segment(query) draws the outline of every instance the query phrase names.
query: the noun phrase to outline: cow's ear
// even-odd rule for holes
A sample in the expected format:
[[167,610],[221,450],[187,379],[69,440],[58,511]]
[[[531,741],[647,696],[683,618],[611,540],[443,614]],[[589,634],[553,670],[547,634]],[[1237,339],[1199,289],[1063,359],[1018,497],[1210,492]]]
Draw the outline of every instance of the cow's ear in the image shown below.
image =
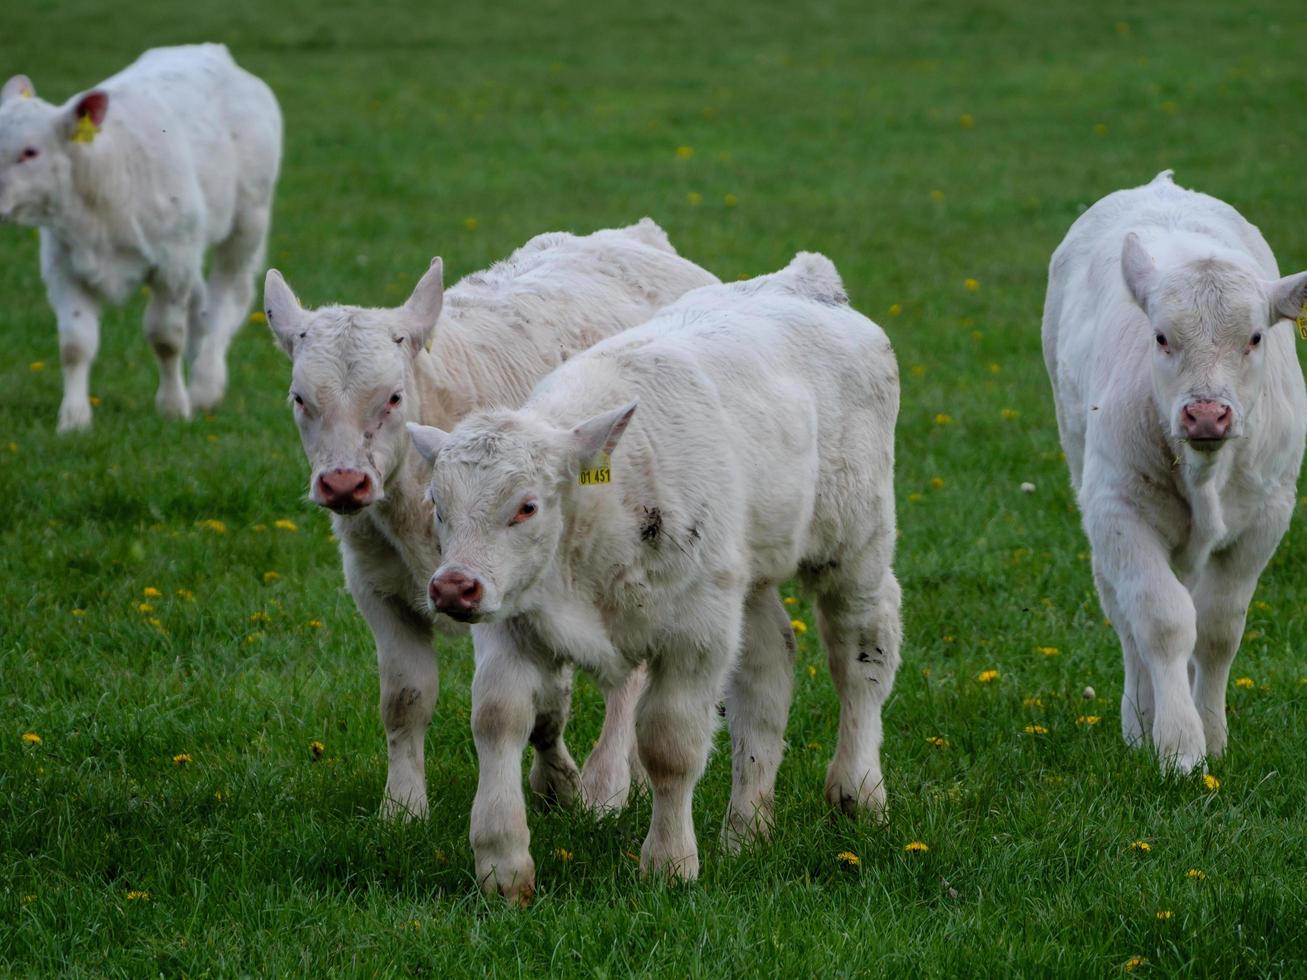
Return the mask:
[[35,89],[33,84],[27,76],[19,74],[10,78],[0,90],[0,104],[15,98],[31,98],[35,96]]
[[639,403],[633,401],[626,406],[595,416],[575,427],[569,434],[571,454],[574,463],[583,466],[601,453],[611,453],[626,429]]
[[1137,305],[1147,314],[1148,298],[1155,282],[1157,273],[1155,262],[1144,247],[1136,233],[1130,232],[1126,237],[1123,244],[1121,262],[1123,278],[1130,293]]
[[402,308],[404,322],[401,326],[404,335],[395,339],[405,341],[414,355],[429,344],[443,305],[443,263],[441,257],[433,257],[429,267]]
[[436,456],[448,437],[448,433],[438,428],[409,422],[406,427],[419,454],[429,463],[433,463]]
[[88,92],[73,100],[71,108],[64,113],[61,124],[68,138],[76,142],[88,143],[93,141],[103,124],[109,110],[109,94],[97,89]]
[[1307,272],[1302,272],[1279,279],[1269,284],[1270,304],[1269,322],[1274,325],[1280,318],[1297,319],[1307,315]]
[[306,334],[305,315],[300,303],[280,272],[270,268],[265,276],[264,309],[268,325],[283,350],[293,358],[296,347]]

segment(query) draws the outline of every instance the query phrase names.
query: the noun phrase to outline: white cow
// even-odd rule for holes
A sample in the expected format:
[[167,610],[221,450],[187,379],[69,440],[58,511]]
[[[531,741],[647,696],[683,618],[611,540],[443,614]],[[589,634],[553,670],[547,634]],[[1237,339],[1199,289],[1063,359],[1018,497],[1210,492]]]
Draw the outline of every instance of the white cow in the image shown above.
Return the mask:
[[[42,274],[57,321],[65,389],[58,422],[60,432],[90,427],[89,372],[98,348],[101,306],[121,303],[144,281],[150,289],[144,328],[159,363],[158,411],[183,418],[216,405],[225,393],[227,349],[254,299],[254,276],[262,263],[282,140],[281,115],[274,95],[262,81],[237,66],[223,45],[209,44],[149,50],[123,71],[58,107],[41,100],[27,76],[13,76],[0,91],[0,219],[40,228]],[[183,375],[183,353],[192,368],[189,395]],[[205,252],[213,252],[207,283],[204,274]]]
[[[518,406],[545,373],[601,338],[642,321],[690,289],[718,280],[676,253],[661,228],[647,218],[632,227],[580,237],[561,232],[537,236],[490,270],[469,276],[443,294],[441,261],[436,258],[405,305],[395,310],[336,306],[305,312],[277,270],[267,273],[264,302],[270,327],[293,361],[291,399],[311,472],[308,494],[315,503],[333,510],[347,584],[375,637],[380,677],[380,710],[390,752],[383,809],[386,816],[428,813],[423,745],[438,692],[437,658],[432,648],[433,617],[426,601],[427,581],[440,555],[424,490],[428,471],[404,430],[405,420],[451,426],[476,406]],[[603,738],[588,759],[579,785],[584,802],[596,808],[621,807],[630,788],[634,703],[640,689],[640,677],[609,696]],[[570,675],[541,707],[541,721],[531,740],[537,752],[530,783],[540,795],[570,800],[577,790],[577,771],[562,737],[570,703]]]
[[478,411],[451,432],[411,425],[415,443],[434,464],[431,486],[443,561],[430,580],[433,607],[471,622],[477,660],[472,696],[480,779],[471,818],[471,841],[481,886],[518,902],[529,902],[535,887],[520,775],[521,755],[568,663],[587,669],[604,687],[618,688],[637,664],[648,663],[648,685],[637,708],[637,746],[653,790],[652,824],[640,857],[642,869],[694,879],[699,863],[691,813],[692,790],[704,769],[722,691],[732,736],[733,789],[722,837],[728,849],[769,831],[792,684],[794,639],[776,586],[795,573],[813,594],[841,706],[838,745],[826,779],[826,798],[848,813],[883,810],[885,795],[880,766],[881,710],[900,662],[900,590],[890,568],[894,546],[893,459],[899,376],[890,344],[880,328],[850,308],[834,265],[822,256],[801,252],[785,270],[750,281],[695,290],[644,325],[594,346],[545,378],[521,410]]
[[1307,428],[1307,403],[1292,330],[1280,321],[1298,314],[1307,296],[1307,272],[1280,279],[1274,256],[1258,231],[1226,203],[1177,187],[1167,170],[1145,186],[1110,194],[1079,217],[1052,258],[1043,323],[1043,350],[1054,390],[1060,433],[1089,539],[1099,597],[1121,640],[1126,673],[1120,716],[1126,742],[1140,745],[1150,734],[1164,767],[1190,771],[1226,747],[1225,689],[1257,580],[1289,524]]

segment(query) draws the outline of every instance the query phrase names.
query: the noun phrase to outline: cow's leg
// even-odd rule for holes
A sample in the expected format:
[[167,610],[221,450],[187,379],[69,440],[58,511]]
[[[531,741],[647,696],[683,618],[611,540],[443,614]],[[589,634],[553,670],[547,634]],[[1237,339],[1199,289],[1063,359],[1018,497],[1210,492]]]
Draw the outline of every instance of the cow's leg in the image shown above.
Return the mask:
[[564,732],[570,713],[572,693],[572,668],[560,665],[551,669],[540,668],[540,686],[537,691],[534,723],[529,737],[535,756],[529,775],[529,783],[534,793],[548,804],[570,805],[580,791],[580,773],[565,744]]
[[100,327],[100,305],[96,299],[56,268],[49,268],[45,272],[49,299],[57,320],[64,393],[58,416],[58,431],[62,433],[90,428],[92,421],[89,387],[90,369],[98,350]]
[[641,850],[641,869],[643,874],[659,873],[688,881],[698,877],[699,861],[692,817],[693,792],[706,764],[717,716],[716,708],[726,676],[738,652],[743,601],[742,594],[725,594],[696,602],[698,630],[678,636],[648,662],[648,683],[637,710],[636,733],[640,755],[652,789],[652,815],[650,829]]
[[183,353],[186,342],[192,291],[190,285],[183,286],[164,281],[160,276],[152,285],[144,320],[145,332],[155,354],[159,369],[160,381],[156,397],[156,408],[162,415],[186,419],[191,416],[191,406],[183,373]]
[[191,395],[194,406],[201,411],[215,407],[223,398],[227,381],[227,353],[231,343],[249,313],[255,294],[254,278],[263,266],[270,214],[267,205],[256,205],[239,212],[231,235],[213,250],[207,286],[207,305],[191,323],[193,338],[187,352],[191,365]]
[[478,757],[479,777],[470,820],[470,838],[478,881],[484,892],[501,894],[513,904],[526,905],[534,896],[535,870],[529,850],[530,840],[521,772],[522,756],[535,723],[535,702],[544,684],[538,662],[518,646],[503,624],[479,624],[472,628],[476,662],[472,691],[472,729]]
[[633,778],[642,773],[642,769],[633,770],[633,761],[638,768],[638,755],[635,736],[635,722],[636,708],[646,683],[646,668],[639,664],[622,683],[605,691],[605,713],[602,731],[596,745],[585,761],[581,776],[582,798],[585,806],[596,812],[619,811],[626,803]]
[[388,756],[388,773],[381,811],[385,818],[426,817],[428,810],[425,773],[424,745],[438,695],[438,660],[433,648],[430,625],[396,599],[382,599],[365,586],[355,591],[356,603],[372,631],[375,640],[380,682],[380,714],[386,736]]
[[900,615],[901,590],[889,566],[893,545],[891,532],[875,541],[860,554],[848,557],[819,579],[817,602],[819,632],[826,647],[832,678],[840,700],[840,720],[837,747],[827,772],[825,795],[829,803],[851,817],[863,812],[882,819],[887,802],[880,760],[882,737],[882,708],[890,693],[899,666],[902,631]]
[[1132,747],[1142,747],[1149,740],[1154,720],[1154,696],[1151,677],[1132,634],[1128,618],[1118,602],[1112,583],[1096,571],[1095,578],[1102,608],[1118,634],[1122,650],[1124,681],[1120,709],[1122,733],[1125,743]]
[[774,586],[754,590],[746,600],[743,647],[739,661],[727,682],[725,705],[732,744],[732,794],[722,833],[723,848],[733,853],[752,837],[769,837],[774,819],[774,785],[782,757],[793,683],[795,640],[788,615]]
[[[1085,512],[1085,527],[1092,545],[1095,577],[1109,582],[1125,628],[1129,631],[1152,683],[1153,703],[1152,739],[1164,767],[1189,772],[1201,765],[1206,750],[1203,728],[1189,688],[1188,663],[1194,651],[1196,633],[1195,610],[1189,592],[1170,569],[1169,550],[1154,530],[1142,521],[1126,502],[1108,500],[1088,503]],[[1143,691],[1136,689],[1136,699],[1143,704]]]
[[1291,501],[1283,517],[1270,516],[1224,552],[1212,556],[1192,591],[1197,617],[1197,638],[1194,657],[1193,697],[1203,725],[1208,755],[1215,756],[1222,754],[1227,743],[1226,696],[1229,674],[1243,635],[1248,605],[1254,593],[1258,579],[1287,527],[1292,505]]

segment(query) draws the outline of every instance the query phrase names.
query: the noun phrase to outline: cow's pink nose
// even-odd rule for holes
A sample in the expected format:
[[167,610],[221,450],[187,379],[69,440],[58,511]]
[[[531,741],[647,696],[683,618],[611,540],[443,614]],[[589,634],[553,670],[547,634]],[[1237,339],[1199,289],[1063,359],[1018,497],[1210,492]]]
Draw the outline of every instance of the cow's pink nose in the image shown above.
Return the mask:
[[372,498],[372,483],[369,475],[357,469],[338,469],[321,475],[318,480],[319,495],[324,506],[337,511],[349,511],[356,510],[370,503]]
[[1233,417],[1232,409],[1229,405],[1222,402],[1204,400],[1187,403],[1183,411],[1182,422],[1186,438],[1190,439],[1207,440],[1223,439],[1227,436]]
[[480,581],[458,571],[444,571],[433,577],[429,586],[429,594],[435,609],[455,618],[465,618],[476,611],[483,596],[483,587]]

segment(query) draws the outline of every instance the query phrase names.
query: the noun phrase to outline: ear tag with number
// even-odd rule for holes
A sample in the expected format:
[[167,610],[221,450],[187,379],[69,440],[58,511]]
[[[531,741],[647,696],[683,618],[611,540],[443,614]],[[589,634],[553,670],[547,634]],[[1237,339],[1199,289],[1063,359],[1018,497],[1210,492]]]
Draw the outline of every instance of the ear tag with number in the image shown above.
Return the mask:
[[601,484],[607,484],[611,482],[611,455],[605,452],[600,452],[581,468],[578,479],[578,484],[582,486]]
[[1299,335],[1302,340],[1307,341],[1307,302],[1304,303],[1296,320]]
[[73,143],[91,144],[100,131],[100,127],[96,126],[89,115],[82,115],[78,119],[70,138]]

